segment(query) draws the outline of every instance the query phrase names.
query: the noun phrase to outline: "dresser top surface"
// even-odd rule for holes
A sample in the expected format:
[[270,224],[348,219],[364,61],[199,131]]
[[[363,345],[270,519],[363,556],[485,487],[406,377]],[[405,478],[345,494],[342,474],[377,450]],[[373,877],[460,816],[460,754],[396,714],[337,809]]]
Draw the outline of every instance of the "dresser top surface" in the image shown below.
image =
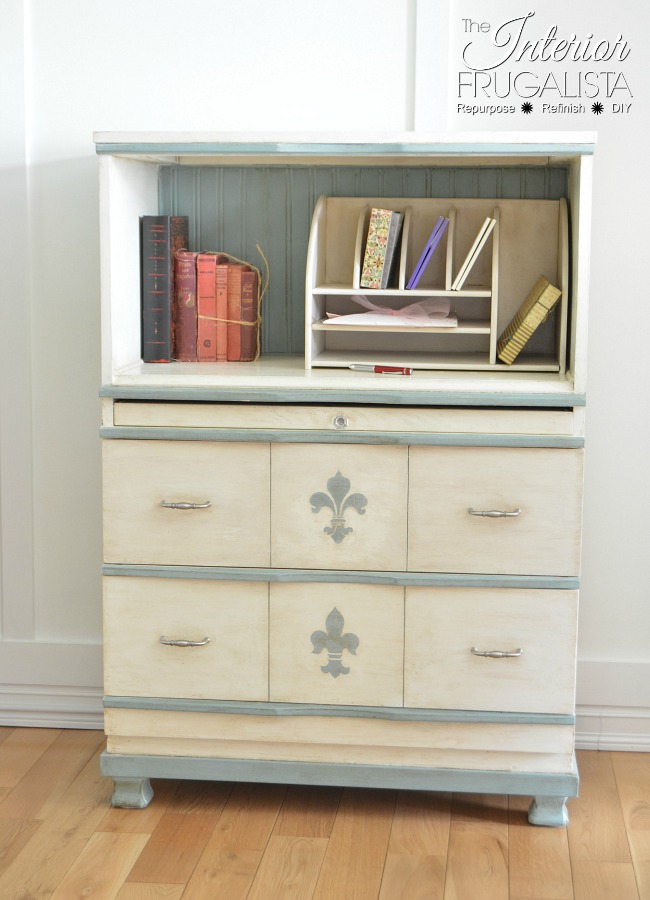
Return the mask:
[[550,157],[559,162],[562,158],[593,154],[596,137],[595,132],[456,132],[446,133],[412,132],[95,132],[94,137],[97,152],[101,154],[145,155],[163,162],[176,161],[169,156],[234,155],[238,156],[259,155],[274,157],[321,156],[360,157],[412,156],[435,157],[477,155],[508,157],[516,164],[519,158]]

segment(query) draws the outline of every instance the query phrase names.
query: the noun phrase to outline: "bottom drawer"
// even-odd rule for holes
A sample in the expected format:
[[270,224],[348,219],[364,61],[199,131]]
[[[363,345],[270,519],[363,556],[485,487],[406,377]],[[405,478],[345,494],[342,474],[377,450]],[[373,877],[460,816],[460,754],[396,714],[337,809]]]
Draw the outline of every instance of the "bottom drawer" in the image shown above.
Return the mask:
[[574,731],[573,725],[396,721],[349,717],[300,715],[278,716],[223,714],[127,709],[106,709],[105,721],[108,753],[150,756],[180,756],[221,759],[245,759],[425,767],[522,772],[527,771],[560,773],[572,771]]

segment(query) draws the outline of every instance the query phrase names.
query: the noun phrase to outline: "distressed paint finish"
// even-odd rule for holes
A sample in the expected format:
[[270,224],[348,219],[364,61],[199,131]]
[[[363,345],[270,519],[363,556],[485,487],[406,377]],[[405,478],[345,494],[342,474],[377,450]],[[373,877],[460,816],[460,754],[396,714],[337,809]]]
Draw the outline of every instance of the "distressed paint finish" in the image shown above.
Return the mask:
[[192,132],[179,134],[139,132],[132,133],[110,132],[97,132],[94,136],[97,154],[121,154],[132,156],[160,154],[162,162],[176,162],[175,157],[186,155],[199,159],[203,156],[245,157],[249,155],[273,157],[279,159],[284,155],[301,157],[318,156],[330,156],[377,158],[396,156],[401,159],[413,156],[457,156],[470,158],[481,154],[492,155],[497,152],[503,155],[528,156],[562,154],[593,154],[593,134],[582,132],[562,133],[561,139],[541,140],[524,140],[519,133],[505,134],[496,138],[493,134],[483,133],[478,141],[474,135],[463,141],[447,134],[425,134],[416,136],[413,132],[381,135],[381,141],[372,141],[368,135],[346,134],[277,133],[273,135],[245,132],[235,134]]
[[568,825],[569,819],[565,797],[554,797],[536,796],[531,803],[528,812],[528,818],[530,823],[536,825],[556,827],[562,827]]
[[411,586],[521,588],[535,588],[547,590],[576,590],[580,587],[579,578],[562,576],[496,575],[418,572],[378,571],[366,570],[358,572],[293,568],[230,567],[196,566],[105,564],[102,568],[102,575],[109,577],[135,577],[178,578],[201,580],[263,581],[293,583],[354,583]]
[[432,722],[543,725],[575,725],[575,714],[536,713],[524,712],[431,709],[419,708],[364,706],[326,706],[313,703],[309,704],[266,702],[261,703],[138,696],[119,696],[109,695],[104,697],[104,708],[109,709],[130,709],[178,712],[197,712],[207,714],[242,715],[280,717],[317,717],[324,716]]
[[439,446],[469,446],[579,448],[584,447],[584,438],[580,436],[560,435],[460,434],[436,434],[380,432],[344,432],[314,431],[310,432],[295,430],[181,428],[168,427],[101,426],[100,438],[110,440],[152,440],[248,442],[321,443],[339,444],[343,443],[384,444]]
[[469,390],[460,386],[455,391],[428,385],[418,377],[407,390],[401,384],[392,389],[378,388],[374,384],[358,387],[363,379],[356,378],[351,383],[334,387],[309,380],[300,385],[297,372],[304,367],[302,358],[294,358],[295,365],[293,371],[296,383],[281,386],[254,384],[235,387],[226,383],[207,386],[203,383],[174,383],[173,371],[170,375],[170,384],[163,387],[143,380],[139,383],[104,384],[99,390],[99,397],[129,400],[172,400],[177,401],[290,403],[313,402],[334,403],[394,404],[401,406],[419,405],[484,407],[489,408],[502,406],[561,409],[586,406],[586,393],[568,390],[561,384],[554,390],[504,390],[504,384],[495,380],[492,390]]
[[[115,563],[222,565],[269,565],[269,493],[270,489],[269,448],[266,444],[145,441],[103,441],[104,517],[104,560]],[[194,503],[204,508],[165,508],[163,503]]]
[[[406,588],[405,667],[405,706],[424,707],[573,714],[574,709],[577,606],[577,592],[505,591],[491,589],[464,589]],[[521,647],[521,655],[513,658],[476,656],[471,650],[476,645],[479,651],[510,652]]]
[[118,776],[114,778],[114,789],[111,800],[112,806],[131,809],[142,809],[148,806],[153,797],[153,790],[148,777],[124,777]]
[[[263,582],[212,582],[198,579],[104,579],[104,650],[105,692],[125,696],[149,695],[160,698],[209,699],[227,698],[231,700],[263,701],[268,699],[268,585]],[[160,637],[181,642],[175,646],[161,644]],[[191,642],[199,642],[199,646],[191,646]]]
[[[412,447],[409,458],[410,490],[409,515],[409,569],[420,571],[528,574],[578,576],[580,569],[583,457],[582,450],[568,450],[529,448]],[[500,518],[472,515],[469,510],[512,512],[521,511],[520,515]]]
[[[578,777],[576,769],[566,774],[501,772],[404,766],[388,770],[383,766],[310,763],[295,764],[278,761],[151,756],[103,753],[100,759],[101,773],[115,779],[182,778],[201,780],[205,779],[297,784],[314,784],[412,790],[463,791],[474,793],[530,795],[535,796],[529,815],[549,820],[538,824],[558,825],[558,813],[568,797],[578,796]],[[538,813],[546,805],[547,811]]]

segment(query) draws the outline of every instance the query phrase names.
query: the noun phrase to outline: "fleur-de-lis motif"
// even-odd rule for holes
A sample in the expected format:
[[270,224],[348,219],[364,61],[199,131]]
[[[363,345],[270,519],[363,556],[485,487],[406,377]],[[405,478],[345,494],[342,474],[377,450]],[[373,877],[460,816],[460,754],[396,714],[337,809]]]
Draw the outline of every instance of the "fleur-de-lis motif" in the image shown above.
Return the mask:
[[324,532],[332,537],[335,543],[339,544],[352,531],[352,527],[346,527],[346,520],[343,514],[349,507],[355,509],[359,515],[365,514],[368,499],[360,493],[349,494],[351,483],[349,479],[343,476],[339,470],[336,475],[328,479],[327,486],[329,494],[320,491],[313,494],[310,498],[313,513],[317,513],[325,507],[329,508],[333,513],[330,526],[324,528]]
[[328,663],[320,668],[322,672],[331,674],[335,678],[342,674],[348,674],[351,669],[342,664],[342,656],[345,649],[354,656],[359,645],[359,640],[358,636],[350,632],[343,634],[344,620],[343,616],[335,606],[326,618],[326,631],[320,630],[314,631],[311,636],[314,654],[320,653],[323,649],[327,650],[328,658]]

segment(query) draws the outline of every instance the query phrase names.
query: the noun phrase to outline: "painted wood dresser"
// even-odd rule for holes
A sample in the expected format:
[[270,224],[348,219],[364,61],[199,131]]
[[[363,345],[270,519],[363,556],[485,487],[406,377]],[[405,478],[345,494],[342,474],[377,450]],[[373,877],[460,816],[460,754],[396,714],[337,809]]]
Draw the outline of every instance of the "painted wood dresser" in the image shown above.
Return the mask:
[[[114,805],[141,807],[152,798],[150,779],[172,777],[526,794],[532,796],[530,822],[557,826],[567,821],[565,799],[578,793],[574,753],[576,634],[580,559],[592,134],[386,135],[102,134],[95,136],[100,161],[103,343],[105,725],[108,739],[101,770],[115,779]],[[192,249],[223,250],[250,260],[261,247],[270,269],[269,291],[263,302],[262,357],[255,362],[143,364],[140,351],[139,216],[153,213],[189,215]],[[349,310],[355,293],[355,238],[368,208],[380,204],[408,212],[400,265],[406,272],[414,265],[437,216],[451,211],[448,244],[417,291],[396,287],[372,295],[393,307],[428,296],[450,297],[459,326],[419,333],[328,330],[324,315]],[[510,367],[496,357],[496,339],[541,273],[562,288],[562,302]],[[485,215],[494,214],[498,225],[476,268],[477,285],[453,293],[449,281]],[[411,377],[350,370],[350,364],[412,365]]]

